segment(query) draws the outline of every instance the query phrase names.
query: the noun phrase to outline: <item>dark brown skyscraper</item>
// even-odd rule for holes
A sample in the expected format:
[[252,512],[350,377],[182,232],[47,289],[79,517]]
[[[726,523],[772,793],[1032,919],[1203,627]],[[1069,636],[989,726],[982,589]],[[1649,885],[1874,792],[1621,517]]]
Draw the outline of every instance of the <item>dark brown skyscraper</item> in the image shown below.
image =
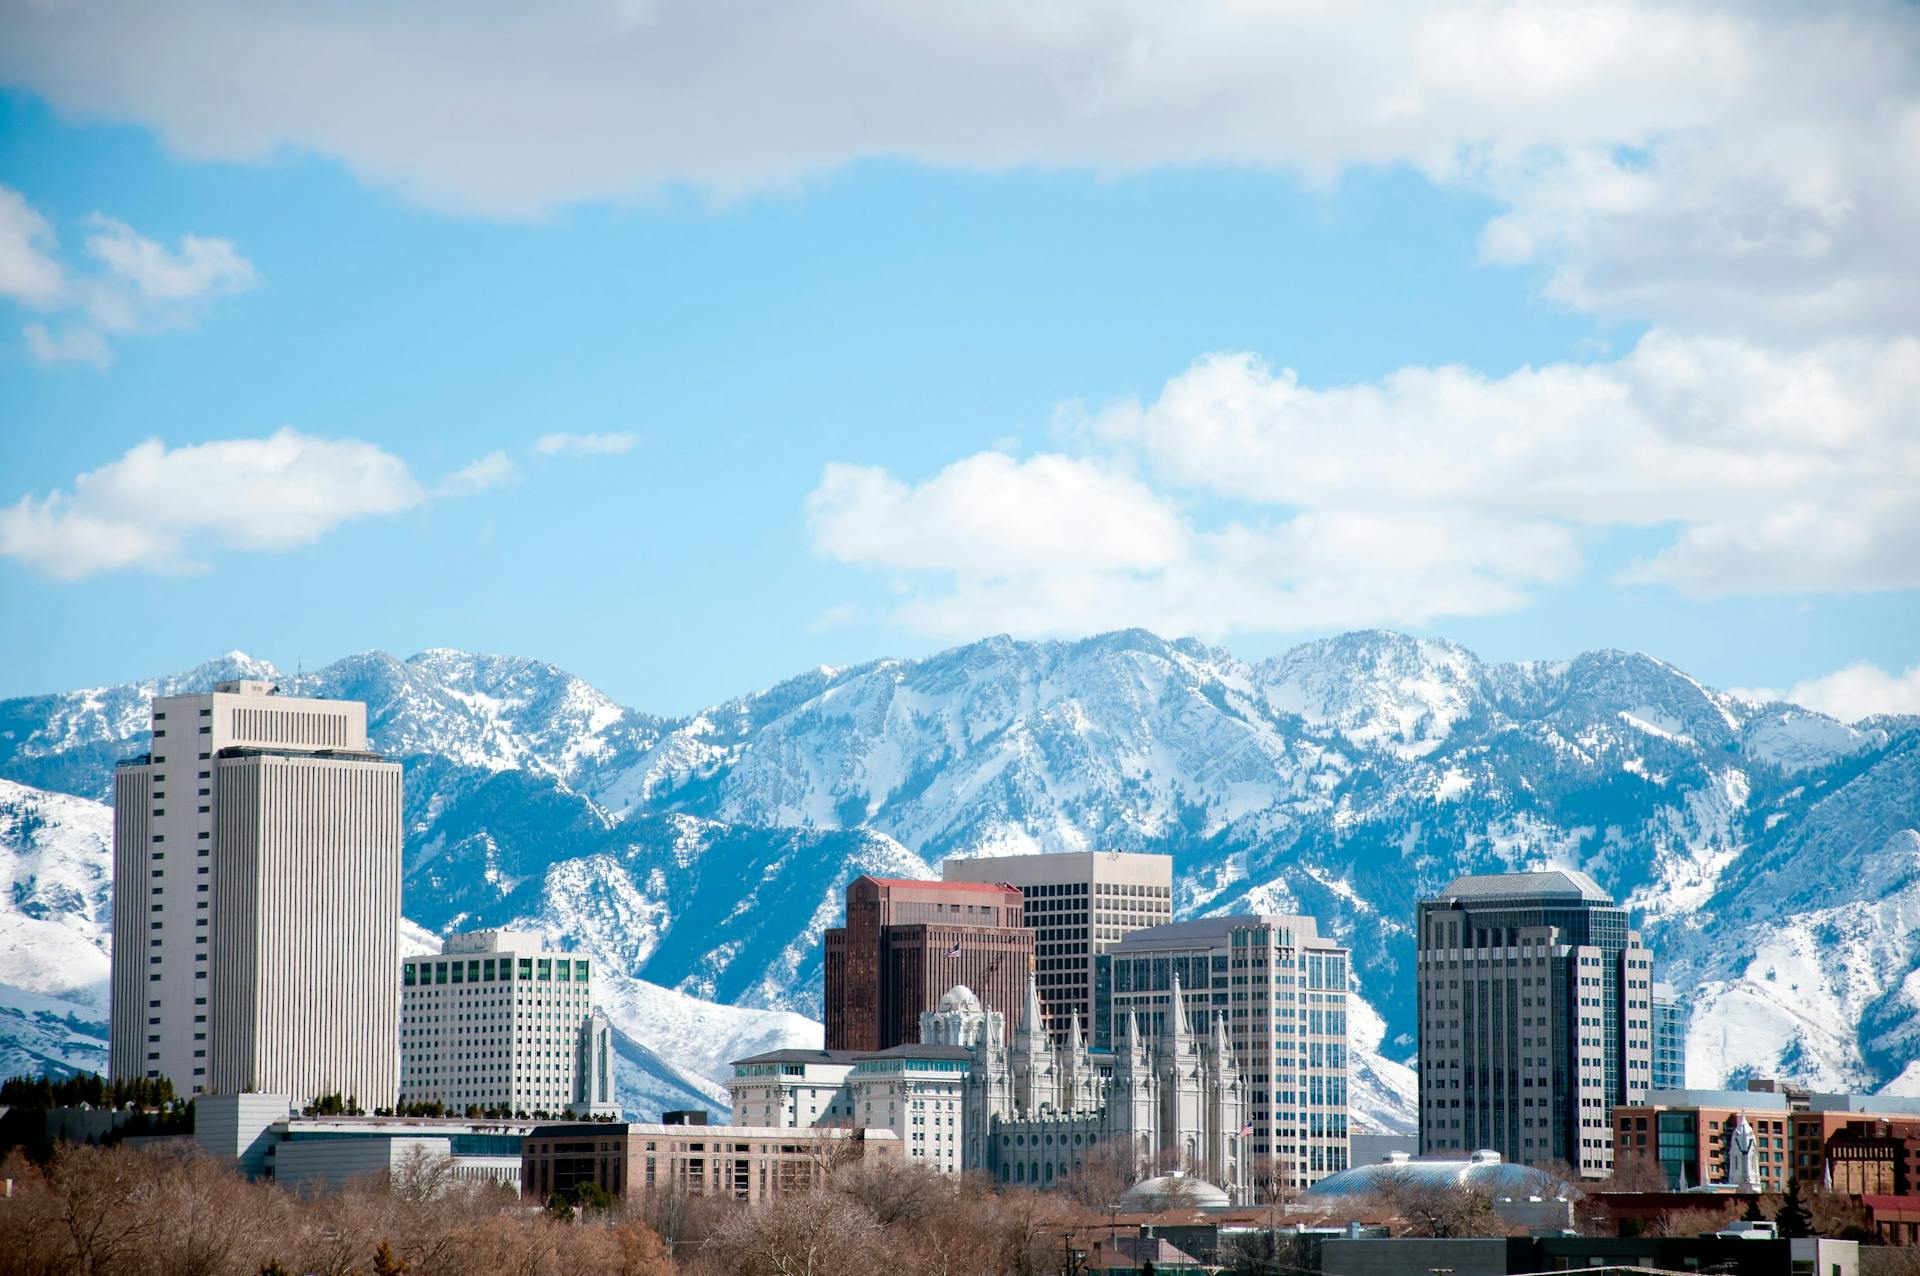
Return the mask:
[[1022,925],[1022,892],[1004,883],[944,882],[862,876],[848,886],[845,927],[828,930],[825,937],[824,986],[827,1049],[873,1051],[919,1042],[919,1016],[956,984],[966,984],[987,1008],[1004,1013],[1009,1030],[1018,1022],[1023,1006],[1022,992],[1035,950],[1034,931]]

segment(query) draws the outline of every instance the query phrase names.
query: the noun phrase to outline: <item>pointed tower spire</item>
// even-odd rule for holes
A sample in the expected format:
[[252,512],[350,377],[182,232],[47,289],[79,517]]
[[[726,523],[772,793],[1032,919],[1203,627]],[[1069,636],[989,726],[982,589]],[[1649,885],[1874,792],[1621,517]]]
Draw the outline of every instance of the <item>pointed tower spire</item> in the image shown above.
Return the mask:
[[1052,1043],[1046,1025],[1033,976],[1030,972],[1025,989],[1024,1007],[1021,1020],[1014,1034],[1015,1051],[1036,1057],[1052,1052]]
[[1176,972],[1172,977],[1168,1029],[1172,1047],[1176,1053],[1184,1053],[1189,1041],[1189,1026],[1186,1015],[1179,976]]
[[1116,1067],[1130,1072],[1144,1062],[1144,1052],[1139,1030],[1137,1014],[1131,1007],[1127,1011],[1123,1032],[1116,1052]]
[[1073,1055],[1078,1056],[1084,1052],[1084,1042],[1080,1017],[1077,1008],[1072,1012],[1069,1041],[1068,1046]]

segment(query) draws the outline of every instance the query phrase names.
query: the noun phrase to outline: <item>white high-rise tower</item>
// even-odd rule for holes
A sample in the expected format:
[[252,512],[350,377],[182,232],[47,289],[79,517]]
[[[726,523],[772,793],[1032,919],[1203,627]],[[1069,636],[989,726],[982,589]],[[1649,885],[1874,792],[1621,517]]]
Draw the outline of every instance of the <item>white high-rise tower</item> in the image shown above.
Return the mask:
[[470,1107],[532,1113],[618,1116],[620,1109],[613,1094],[611,1026],[605,1016],[593,1008],[588,957],[548,949],[541,936],[503,929],[452,934],[443,941],[442,955],[411,958],[402,963],[401,1102],[440,1102],[457,1111]]
[[255,1091],[287,1095],[299,1103],[335,1091],[370,1109],[395,1103],[398,1079],[401,768],[369,750],[363,703],[281,697],[264,681],[219,682],[211,693],[154,699],[150,753],[121,763],[115,776],[114,895],[110,1069],[114,1078],[167,1078],[183,1094]]

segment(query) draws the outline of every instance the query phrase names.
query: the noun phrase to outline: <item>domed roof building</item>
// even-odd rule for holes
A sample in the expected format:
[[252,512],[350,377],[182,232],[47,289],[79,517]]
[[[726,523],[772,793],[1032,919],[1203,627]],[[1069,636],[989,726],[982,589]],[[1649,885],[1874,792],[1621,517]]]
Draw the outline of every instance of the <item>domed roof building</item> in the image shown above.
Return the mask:
[[1153,1212],[1170,1208],[1224,1208],[1232,1204],[1228,1193],[1204,1179],[1178,1172],[1147,1178],[1132,1186],[1120,1196],[1118,1204],[1123,1211]]
[[981,1004],[977,996],[964,985],[955,985],[942,997],[938,1007],[938,1013],[971,1013],[980,1011]]
[[1549,1175],[1529,1167],[1504,1161],[1498,1152],[1482,1149],[1463,1159],[1413,1159],[1405,1153],[1393,1153],[1380,1162],[1353,1167],[1322,1179],[1303,1193],[1308,1200],[1371,1195],[1405,1185],[1432,1187],[1470,1187],[1498,1197],[1524,1197],[1544,1194],[1559,1186]]

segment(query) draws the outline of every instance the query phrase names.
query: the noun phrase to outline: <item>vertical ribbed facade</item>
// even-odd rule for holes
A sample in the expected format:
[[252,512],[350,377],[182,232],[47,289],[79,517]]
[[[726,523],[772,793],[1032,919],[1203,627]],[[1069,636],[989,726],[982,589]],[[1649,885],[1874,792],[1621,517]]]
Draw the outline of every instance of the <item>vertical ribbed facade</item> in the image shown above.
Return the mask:
[[335,1088],[367,1107],[391,1105],[397,1088],[399,879],[401,838],[400,767],[368,752],[363,703],[280,697],[268,683],[236,680],[207,693],[154,699],[150,752],[116,769],[114,824],[114,910],[110,1066],[114,1078],[168,1079],[182,1095],[251,1090],[286,1094],[300,1102]]
[[825,1042],[829,1050],[878,1050],[918,1041],[920,1014],[935,1007],[946,991],[960,983],[974,990],[983,1002],[1016,1023],[1023,1009],[1022,993],[1034,961],[1034,931],[1021,923],[1021,891],[1010,885],[881,878],[861,874],[846,887],[846,925],[828,930],[824,937]]
[[397,937],[400,914],[401,769],[397,763],[256,753],[220,761],[215,907],[217,934],[212,992],[216,1029],[211,1078],[215,1092],[257,1091],[288,1095],[299,1103],[329,1092],[355,1098],[363,1108],[392,1106],[397,1100],[399,1001]]
[[146,1019],[160,1018],[158,1004],[148,1016],[148,1001],[160,1002],[160,989],[148,994],[148,982],[158,983],[163,973],[157,968],[149,976],[148,967],[151,854],[151,766],[138,764],[119,767],[115,775],[112,951],[110,1025],[110,1075],[117,1080],[142,1078],[146,1073],[146,1053],[160,1054],[160,1041],[147,1042]]

